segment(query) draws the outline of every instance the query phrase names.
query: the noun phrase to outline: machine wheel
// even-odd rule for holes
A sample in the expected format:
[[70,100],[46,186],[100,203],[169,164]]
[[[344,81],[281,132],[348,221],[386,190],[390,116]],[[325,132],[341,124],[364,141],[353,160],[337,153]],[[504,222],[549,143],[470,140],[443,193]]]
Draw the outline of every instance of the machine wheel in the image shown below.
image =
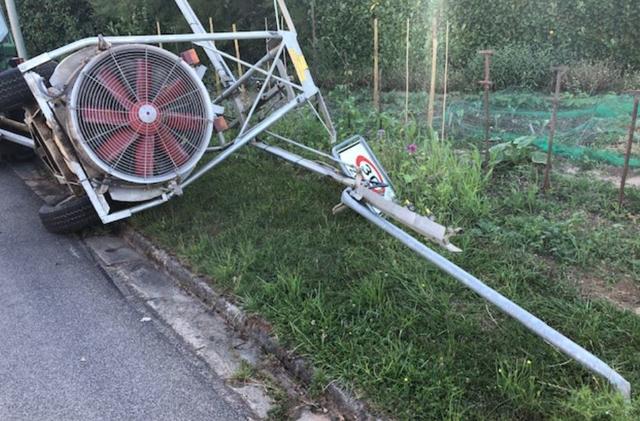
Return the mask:
[[[22,74],[18,68],[11,68],[0,73],[0,111],[5,113],[22,107],[29,104],[34,101],[32,94]],[[35,69],[36,72],[48,81],[57,66],[57,62],[48,62]]]
[[77,197],[73,196],[64,200],[55,206],[43,205],[38,212],[43,225],[48,231],[57,234],[67,234],[76,232],[99,223],[100,219],[88,197],[88,196]]

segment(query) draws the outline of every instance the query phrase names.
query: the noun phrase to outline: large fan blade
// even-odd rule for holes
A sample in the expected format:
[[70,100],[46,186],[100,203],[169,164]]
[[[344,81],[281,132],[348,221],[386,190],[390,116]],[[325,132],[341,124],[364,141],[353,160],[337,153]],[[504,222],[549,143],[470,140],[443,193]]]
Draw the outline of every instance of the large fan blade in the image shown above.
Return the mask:
[[136,174],[143,177],[149,177],[153,175],[154,167],[155,135],[145,135],[137,145],[135,158],[136,164]]
[[131,93],[119,78],[110,69],[104,68],[99,72],[98,77],[103,85],[118,102],[127,110],[131,108],[133,104]]
[[138,137],[138,133],[127,127],[109,135],[97,150],[98,155],[105,160],[111,162],[122,154]]
[[175,130],[197,131],[202,129],[203,125],[206,120],[200,116],[196,116],[187,114],[177,113],[165,113],[163,123],[169,127]]
[[184,150],[175,136],[170,130],[163,126],[159,130],[160,141],[162,148],[176,166],[180,166],[186,162],[188,158],[188,154]]
[[157,95],[153,102],[158,108],[160,108],[170,103],[177,98],[188,93],[186,85],[182,79],[178,79],[160,90]]
[[124,111],[119,111],[107,109],[93,108],[85,108],[81,110],[82,119],[86,122],[109,125],[124,125],[128,123],[128,113]]
[[137,71],[136,84],[137,95],[139,101],[146,102],[148,101],[149,83],[149,79],[148,77],[151,70],[150,65],[146,58],[136,60]]

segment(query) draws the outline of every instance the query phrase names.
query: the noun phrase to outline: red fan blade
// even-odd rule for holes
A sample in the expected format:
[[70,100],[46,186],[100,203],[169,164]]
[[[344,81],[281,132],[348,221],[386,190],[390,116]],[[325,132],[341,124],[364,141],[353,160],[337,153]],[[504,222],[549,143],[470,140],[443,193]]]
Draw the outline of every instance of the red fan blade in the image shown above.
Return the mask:
[[138,99],[139,101],[146,102],[148,101],[149,81],[150,65],[147,59],[136,59],[137,65],[137,70],[136,87]]
[[178,113],[165,113],[163,123],[169,127],[176,130],[189,130],[191,131],[200,130],[205,120],[201,117],[186,114]]
[[135,157],[136,163],[136,174],[143,177],[149,177],[153,175],[154,165],[155,136],[156,135],[145,135],[138,144]]
[[187,94],[187,88],[183,80],[178,79],[160,90],[153,102],[158,108],[160,108],[170,103],[174,100],[182,95]]
[[166,154],[168,155],[176,166],[180,166],[186,162],[188,158],[188,154],[184,150],[180,144],[178,140],[169,129],[164,126],[162,126],[159,131],[161,145]]
[[103,84],[103,85],[118,102],[126,109],[130,109],[133,105],[132,97],[130,92],[120,79],[111,70],[104,68],[99,72],[98,77]]
[[110,162],[119,157],[138,137],[138,133],[129,128],[125,128],[108,136],[97,150],[97,154],[103,159]]
[[85,122],[109,125],[123,125],[127,124],[129,120],[127,112],[107,109],[93,108],[86,108],[81,111],[82,118]]

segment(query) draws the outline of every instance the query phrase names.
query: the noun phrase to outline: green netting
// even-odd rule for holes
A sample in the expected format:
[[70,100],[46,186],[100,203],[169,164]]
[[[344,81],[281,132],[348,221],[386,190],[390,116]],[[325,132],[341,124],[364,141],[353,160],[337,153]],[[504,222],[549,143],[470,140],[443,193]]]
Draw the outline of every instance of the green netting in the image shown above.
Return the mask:
[[[553,152],[570,159],[595,161],[621,167],[624,162],[624,152],[633,104],[633,100],[630,96],[609,94],[595,97],[566,95],[561,98],[556,135]],[[492,138],[494,142],[507,141],[524,136],[533,136],[537,147],[546,151],[551,113],[551,99],[547,96],[533,93],[499,92],[491,95],[491,114]],[[462,98],[453,99],[448,107],[447,122],[448,132],[451,137],[465,139],[480,140],[484,138],[484,112],[481,98],[476,95]],[[640,167],[640,156],[634,155],[631,161],[631,167]]]

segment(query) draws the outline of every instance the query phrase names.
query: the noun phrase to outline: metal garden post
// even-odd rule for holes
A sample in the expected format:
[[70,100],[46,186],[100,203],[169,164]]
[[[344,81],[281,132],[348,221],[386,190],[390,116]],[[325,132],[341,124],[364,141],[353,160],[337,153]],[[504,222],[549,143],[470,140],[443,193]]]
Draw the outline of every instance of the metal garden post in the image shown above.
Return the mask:
[[14,0],[5,0],[5,4],[7,9],[7,12],[12,32],[18,55],[22,58],[26,60],[29,58],[25,45],[22,33],[18,15]]
[[631,124],[629,131],[625,155],[625,159],[619,194],[619,207],[621,208],[623,204],[624,198],[625,189],[626,181],[628,176],[629,168],[630,157],[632,150],[634,135],[637,125],[637,118],[640,101],[640,90],[636,90],[628,92],[634,95],[634,102],[632,114],[632,119]]

